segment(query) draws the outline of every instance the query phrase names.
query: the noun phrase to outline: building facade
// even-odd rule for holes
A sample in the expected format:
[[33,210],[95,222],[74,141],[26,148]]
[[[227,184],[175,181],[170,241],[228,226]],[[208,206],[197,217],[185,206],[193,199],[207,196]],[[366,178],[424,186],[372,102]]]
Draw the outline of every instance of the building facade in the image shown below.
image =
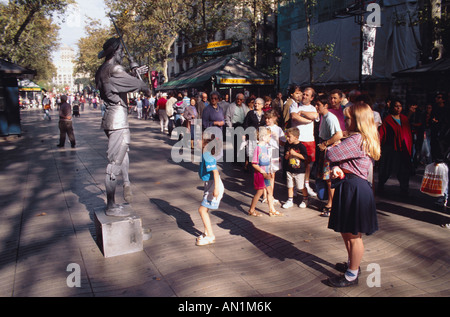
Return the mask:
[[75,84],[75,79],[80,76],[74,75],[74,62],[76,54],[74,49],[66,45],[62,45],[59,51],[59,57],[54,64],[57,70],[57,72],[52,80],[55,92],[73,93],[79,91],[79,87]]
[[[236,7],[233,26],[217,32],[212,40],[208,43],[194,44],[187,41],[180,35],[172,46],[167,65],[167,72],[168,78],[165,78],[165,82],[173,80],[182,73],[199,65],[212,58],[224,56],[231,56],[261,71],[271,73],[276,68],[274,57],[276,50],[277,37],[276,16],[277,1],[273,1],[270,10],[263,12],[257,7],[255,16],[255,8],[249,7]],[[247,17],[255,17],[255,21]]]

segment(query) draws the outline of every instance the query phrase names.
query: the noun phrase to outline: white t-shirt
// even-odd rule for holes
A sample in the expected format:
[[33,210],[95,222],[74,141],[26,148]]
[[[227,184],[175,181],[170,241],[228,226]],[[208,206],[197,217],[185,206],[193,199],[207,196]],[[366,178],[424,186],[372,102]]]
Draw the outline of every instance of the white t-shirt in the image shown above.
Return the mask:
[[340,127],[340,124],[338,119],[333,113],[329,112],[327,114],[322,117],[322,121],[319,130],[319,137],[323,140],[328,140],[332,138],[338,131],[342,131]]
[[[299,129],[300,133],[299,137],[299,141],[304,142],[310,142],[315,141],[314,134],[314,123],[312,120],[310,123],[304,124],[299,124],[295,125],[296,123],[294,119],[293,121],[293,125],[291,126],[295,126]],[[315,107],[311,105],[306,105],[298,104],[294,101],[290,107],[289,113],[297,113],[301,111],[308,112],[313,112],[317,113],[317,111]],[[319,116],[315,121],[319,121],[320,120]]]
[[275,172],[279,170],[280,168],[280,158],[279,141],[286,142],[285,134],[284,133],[282,128],[275,124],[271,126],[265,126],[271,130],[271,139],[269,143],[271,157],[271,161],[270,168],[271,172]]
[[269,143],[270,146],[274,148],[279,148],[279,141],[286,142],[285,134],[284,133],[282,128],[275,124],[276,125],[268,126],[266,125],[267,128],[270,128],[271,132],[271,139]]

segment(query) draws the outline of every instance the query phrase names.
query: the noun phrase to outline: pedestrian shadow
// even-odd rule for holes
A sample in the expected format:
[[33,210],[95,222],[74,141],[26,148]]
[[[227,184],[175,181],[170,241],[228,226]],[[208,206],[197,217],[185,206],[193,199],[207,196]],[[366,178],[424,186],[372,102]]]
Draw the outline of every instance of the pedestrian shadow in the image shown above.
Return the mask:
[[[287,259],[292,259],[298,261],[327,276],[332,277],[336,275],[335,273],[330,271],[326,267],[334,268],[334,264],[324,260],[310,253],[301,250],[294,246],[292,242],[289,241],[255,227],[253,223],[249,220],[220,211],[213,211],[212,214],[222,219],[222,222],[217,225],[224,229],[229,230],[231,235],[242,236],[268,256],[283,261]],[[327,283],[325,278],[322,283]]]
[[150,203],[154,204],[162,211],[176,220],[178,227],[183,230],[196,237],[201,236],[202,232],[196,228],[194,223],[191,218],[190,214],[177,207],[173,206],[165,200],[154,198],[150,198]]
[[440,214],[436,212],[423,210],[420,211],[385,202],[380,202],[376,204],[378,212],[382,211],[402,216],[410,218],[416,220],[426,222],[430,224],[436,225],[441,226],[439,225],[450,223],[450,217]]

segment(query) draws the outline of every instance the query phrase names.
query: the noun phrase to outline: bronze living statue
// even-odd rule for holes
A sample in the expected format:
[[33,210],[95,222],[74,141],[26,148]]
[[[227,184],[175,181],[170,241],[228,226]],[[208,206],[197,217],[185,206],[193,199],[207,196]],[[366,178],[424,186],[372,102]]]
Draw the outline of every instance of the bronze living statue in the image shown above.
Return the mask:
[[[130,182],[128,174],[129,168],[129,159],[128,155],[130,140],[130,133],[128,121],[128,114],[127,93],[140,91],[149,96],[151,92],[149,86],[138,78],[127,73],[121,64],[124,57],[124,48],[120,38],[110,38],[103,44],[103,51],[99,52],[98,59],[105,58],[104,62],[99,68],[96,74],[95,79],[97,88],[100,92],[100,96],[104,102],[106,109],[105,113],[102,119],[102,126],[108,138],[108,148],[107,153],[108,163],[106,171],[106,186],[107,200],[106,215],[121,217],[130,215],[130,208],[115,203],[115,194],[117,182],[117,177],[122,173],[124,190],[124,198],[126,202],[130,203],[132,199],[132,195]],[[139,69],[134,69],[135,75],[139,74]]]

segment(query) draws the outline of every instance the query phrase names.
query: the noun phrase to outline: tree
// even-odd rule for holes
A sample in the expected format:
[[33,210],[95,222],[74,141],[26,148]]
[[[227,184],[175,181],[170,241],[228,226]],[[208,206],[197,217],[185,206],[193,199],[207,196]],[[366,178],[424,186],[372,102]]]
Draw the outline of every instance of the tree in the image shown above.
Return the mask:
[[74,0],[17,0],[13,1],[9,3],[13,2],[25,8],[26,17],[20,25],[18,29],[13,38],[14,45],[18,45],[20,37],[25,30],[28,25],[32,22],[36,15],[40,12],[46,15],[51,17],[54,13],[58,13],[63,14],[65,11],[68,4],[74,3]]
[[[183,24],[188,22],[184,18],[184,13],[187,11],[190,1],[186,1],[176,0],[172,1],[150,0],[122,0],[118,1],[106,0],[107,7],[110,8],[110,12],[122,34],[131,54],[133,54],[138,64],[144,63],[150,65],[159,63],[164,64],[165,71],[168,56],[171,48],[177,36],[177,32]],[[164,77],[168,78],[167,72]]]
[[262,53],[266,53],[266,47],[259,47],[260,44],[264,45],[266,41],[265,32],[266,25],[265,24],[267,15],[278,9],[279,8],[275,8],[276,1],[272,0],[244,0],[235,4],[237,5],[242,5],[243,11],[242,20],[246,22],[250,21],[249,25],[250,27],[249,45],[250,55],[250,63],[253,67],[257,67],[259,63],[258,58],[258,52]]
[[[0,3],[0,57],[10,61],[35,70],[37,71],[36,80],[47,80],[51,79],[54,69],[51,59],[51,53],[58,47],[58,26],[52,23],[51,18],[54,8],[49,6],[42,6],[42,1],[10,1],[6,4]],[[38,10],[37,2],[41,4]]]
[[422,21],[430,23],[432,32],[433,48],[431,53],[436,56],[436,59],[439,59],[448,56],[450,52],[450,19],[449,12],[445,11],[440,0],[430,0],[426,5],[421,13],[422,15]]
[[84,74],[94,83],[96,70],[102,65],[102,60],[98,59],[98,54],[101,50],[104,43],[107,39],[113,36],[112,31],[109,27],[103,27],[100,21],[89,18],[86,24],[85,29],[87,36],[78,40],[77,47],[78,45],[78,54],[75,60],[75,67],[74,72]]
[[317,4],[317,0],[303,0],[304,7],[306,20],[307,41],[303,50],[295,54],[300,61],[308,60],[309,64],[310,84],[313,84],[315,80],[314,73],[314,65],[316,58],[320,53],[322,56],[322,62],[325,64],[321,72],[318,77],[322,77],[328,70],[331,63],[331,58],[335,58],[339,60],[339,58],[334,55],[334,43],[323,44],[319,45],[315,44],[312,39],[311,23],[311,19],[313,15],[314,8]]
[[[237,40],[245,39],[249,49],[252,64],[258,65],[258,56],[268,52],[269,48],[262,46],[259,51],[258,42],[264,44],[266,40],[264,32],[261,32],[261,22],[269,13],[273,12],[275,5],[279,0],[147,0],[105,0],[107,6],[117,25],[120,30],[129,49],[138,64],[147,63],[150,68],[164,73],[165,78],[168,78],[167,69],[167,64],[171,57],[172,47],[176,40],[194,46],[200,45],[208,42],[215,41],[218,34],[222,33],[222,38]],[[199,56],[198,59],[204,61],[212,57]],[[232,29],[235,33],[226,33]]]
[[399,25],[406,25],[411,26],[420,25],[425,33],[423,37],[424,41],[422,44],[422,53],[424,58],[423,62],[429,62],[430,58],[435,60],[450,56],[450,13],[448,7],[442,6],[441,0],[428,0],[423,2],[421,9],[415,15],[407,17],[409,19],[399,19],[395,22]]

